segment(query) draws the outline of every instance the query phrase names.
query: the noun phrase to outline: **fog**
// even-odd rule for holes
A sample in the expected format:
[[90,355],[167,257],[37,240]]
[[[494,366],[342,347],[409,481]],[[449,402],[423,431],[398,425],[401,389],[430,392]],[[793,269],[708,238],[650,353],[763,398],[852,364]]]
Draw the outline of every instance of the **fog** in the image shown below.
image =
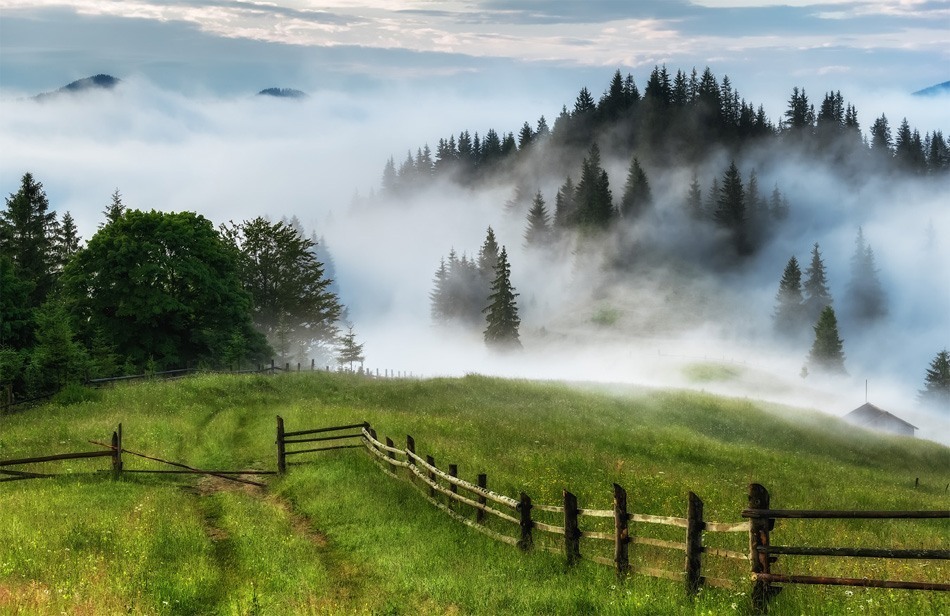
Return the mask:
[[[53,209],[72,213],[85,240],[94,234],[116,187],[128,208],[200,212],[216,224],[261,216],[297,216],[307,230],[325,238],[358,342],[364,342],[367,368],[432,376],[477,373],[532,378],[690,388],[815,408],[840,416],[869,400],[920,427],[922,436],[950,443],[950,416],[924,412],[915,401],[928,365],[939,350],[950,347],[950,231],[949,182],[872,180],[858,186],[844,183],[806,157],[775,160],[755,151],[737,161],[745,176],[755,167],[763,194],[777,184],[791,203],[791,215],[775,238],[740,268],[717,271],[703,263],[716,238],[685,220],[682,206],[692,170],[647,168],[656,201],[655,210],[632,225],[629,234],[682,253],[682,262],[652,263],[621,275],[603,266],[611,242],[602,250],[568,244],[543,254],[523,249],[524,217],[504,210],[514,187],[506,182],[472,191],[441,180],[410,199],[359,205],[378,187],[384,163],[392,155],[397,164],[418,147],[463,130],[513,132],[544,115],[550,126],[566,100],[525,92],[470,92],[392,87],[360,95],[325,90],[302,101],[255,97],[223,98],[209,94],[178,95],[132,75],[115,91],[62,96],[40,102],[18,97],[0,100],[0,191],[14,193],[27,170],[44,184]],[[783,344],[772,335],[771,317],[783,268],[793,254],[806,270],[812,245],[819,242],[836,308],[844,300],[858,225],[873,249],[888,303],[888,316],[873,327],[858,329],[838,316],[849,377],[799,376],[811,343]],[[480,332],[433,326],[429,298],[435,269],[451,249],[475,257],[490,225],[508,249],[522,322],[523,353],[498,355],[485,348]],[[936,129],[950,133],[945,99],[921,99],[890,93],[860,93],[856,99],[843,90],[846,100],[856,101],[863,130],[884,112],[895,130],[904,116],[923,133]],[[605,160],[615,200],[621,196],[628,160]],[[699,379],[689,368],[710,361],[731,368],[723,378]],[[704,193],[729,162],[721,158],[699,171]],[[552,214],[560,176],[536,181]],[[774,122],[782,113],[787,92],[765,108]],[[806,90],[815,104],[829,87]],[[598,325],[595,315],[606,309],[613,317]],[[585,84],[596,96],[609,77],[601,84]],[[734,75],[733,84],[743,92],[742,76]],[[927,243],[931,224],[937,239]],[[634,75],[641,88],[647,75]]]

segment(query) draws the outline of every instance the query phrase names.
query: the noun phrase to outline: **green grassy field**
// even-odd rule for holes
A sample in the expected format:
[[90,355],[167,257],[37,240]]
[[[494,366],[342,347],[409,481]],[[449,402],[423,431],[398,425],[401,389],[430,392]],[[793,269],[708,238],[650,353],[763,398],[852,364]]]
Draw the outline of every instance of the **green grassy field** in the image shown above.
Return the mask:
[[[419,453],[433,455],[442,469],[455,462],[466,480],[486,471],[491,489],[513,497],[525,490],[536,503],[559,505],[563,488],[573,491],[583,508],[611,508],[613,481],[627,488],[630,512],[683,516],[690,489],[704,499],[706,520],[738,522],[750,481],[766,485],[776,508],[947,509],[950,450],[931,442],[867,434],[817,413],[696,393],[562,385],[482,378],[377,381],[353,376],[305,373],[276,376],[201,376],[174,382],[145,383],[68,396],[69,404],[54,403],[0,418],[0,459],[95,448],[87,440],[106,440],[119,422],[124,424],[124,447],[205,468],[275,468],[275,415],[284,416],[288,430],[366,421],[401,446],[412,433]],[[685,599],[682,583],[636,576],[619,585],[611,569],[587,561],[567,569],[563,557],[538,549],[525,554],[453,521],[424,500],[407,481],[383,474],[366,451],[351,449],[295,458],[286,477],[269,479],[266,491],[210,478],[126,474],[119,482],[108,479],[108,458],[38,465],[34,468],[83,474],[53,479],[0,483],[0,614],[749,614],[747,563],[706,557],[703,573],[737,580],[739,590],[704,589],[694,602]],[[778,521],[774,544],[947,548],[946,521],[829,521]],[[950,614],[948,593],[790,586],[772,603],[771,614]],[[945,562],[782,557],[773,571],[935,581],[950,580],[950,567]],[[683,554],[639,545],[632,548],[632,562],[681,571]],[[747,536],[740,534],[706,536],[707,545],[747,551]],[[682,542],[681,530],[636,527],[634,533]],[[581,553],[609,555],[610,546],[582,539]],[[160,468],[156,464],[126,456],[126,468]],[[554,537],[537,541],[558,546]]]

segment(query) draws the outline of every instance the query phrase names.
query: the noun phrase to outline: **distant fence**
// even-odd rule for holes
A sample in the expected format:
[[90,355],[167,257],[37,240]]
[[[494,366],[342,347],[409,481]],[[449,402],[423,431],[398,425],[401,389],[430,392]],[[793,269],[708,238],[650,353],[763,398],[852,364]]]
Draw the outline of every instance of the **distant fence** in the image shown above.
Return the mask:
[[[737,578],[746,577],[737,567],[733,579],[702,574],[706,556],[751,563],[753,605],[764,612],[770,599],[782,589],[772,583],[824,584],[940,591],[950,591],[950,584],[939,582],[917,582],[772,574],[771,567],[779,555],[799,555],[950,560],[950,549],[914,550],[860,548],[775,546],[768,543],[776,518],[950,519],[950,511],[840,511],[770,510],[768,491],[759,484],[750,484],[748,496],[749,508],[742,511],[745,522],[714,522],[703,519],[703,502],[694,492],[688,492],[685,517],[662,516],[628,512],[626,490],[613,484],[613,509],[580,509],[576,496],[565,489],[562,505],[538,505],[523,491],[516,499],[487,489],[487,474],[478,474],[476,485],[459,478],[456,463],[440,469],[431,455],[419,456],[413,436],[407,435],[405,448],[397,448],[391,438],[381,439],[368,423],[286,432],[282,417],[277,418],[278,469],[286,473],[286,455],[364,446],[386,473],[398,478],[397,469],[406,469],[409,482],[433,505],[456,520],[496,540],[526,550],[536,547],[563,554],[570,566],[582,559],[614,568],[620,580],[632,573],[683,582],[689,596],[693,596],[704,586],[736,589]],[[679,551],[685,555],[683,570],[654,568],[642,560],[631,561],[630,544]],[[748,533],[748,553],[705,545],[704,538],[716,533]],[[630,524],[676,527],[683,532],[683,541],[672,541],[636,534]],[[580,540],[612,543],[613,558],[583,554]],[[288,451],[287,444],[351,440],[360,439],[361,443]],[[613,532],[581,528],[583,519],[610,518],[613,522]],[[563,547],[536,546],[535,531],[559,538]],[[486,524],[486,514],[515,533],[500,531]],[[540,520],[543,514],[557,516],[560,523]]]

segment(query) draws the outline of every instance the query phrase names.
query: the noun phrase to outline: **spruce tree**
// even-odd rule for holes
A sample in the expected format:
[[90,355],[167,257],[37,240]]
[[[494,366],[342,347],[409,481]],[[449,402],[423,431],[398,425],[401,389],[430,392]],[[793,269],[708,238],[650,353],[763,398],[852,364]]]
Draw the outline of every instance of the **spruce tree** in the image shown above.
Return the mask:
[[576,199],[576,188],[570,176],[568,176],[563,184],[559,189],[557,193],[555,203],[554,226],[558,228],[566,228],[576,224],[576,212],[577,208]]
[[883,317],[886,313],[886,301],[884,291],[877,274],[872,247],[865,242],[863,230],[859,227],[855,242],[855,250],[851,260],[851,278],[847,291],[846,300],[851,316],[860,321],[872,321]]
[[490,304],[482,310],[486,315],[487,326],[484,332],[484,339],[487,346],[503,349],[520,349],[522,345],[519,338],[519,332],[520,320],[515,299],[518,295],[511,284],[510,277],[510,268],[506,250],[503,246],[495,269],[496,275],[491,286],[491,293],[488,298]]
[[635,156],[631,161],[628,172],[620,207],[622,215],[627,218],[634,219],[643,214],[652,204],[652,197],[648,179],[637,158]]
[[495,268],[499,258],[499,247],[493,230],[490,225],[487,229],[486,238],[479,251],[477,265],[479,276],[485,281],[486,285],[495,277]]
[[785,267],[780,283],[776,299],[777,303],[774,315],[774,324],[777,331],[785,335],[797,335],[803,326],[803,298],[801,284],[802,274],[796,257],[792,256]]
[[694,171],[686,201],[686,209],[691,218],[698,219],[702,218],[703,207],[702,196],[702,192],[698,178]]
[[805,298],[804,305],[805,318],[810,322],[814,322],[822,312],[824,308],[832,304],[832,299],[827,284],[825,267],[820,252],[819,245],[816,241],[813,247],[810,266],[806,271],[807,277],[803,286]]
[[116,188],[111,196],[111,201],[110,203],[103,212],[105,219],[104,223],[100,224],[100,228],[105,225],[116,221],[122,216],[126,209],[126,207],[123,202],[121,194],[118,188]]
[[49,211],[49,204],[41,183],[36,181],[30,172],[22,176],[20,189],[6,199],[6,208],[0,212],[0,252],[8,256],[13,263],[15,275],[33,285],[28,296],[28,307],[35,308],[44,302],[53,285],[56,261],[53,249],[55,237],[56,214]]
[[581,178],[576,187],[577,221],[584,228],[603,229],[607,228],[612,220],[615,212],[612,196],[609,186],[609,179],[605,170],[601,167],[600,152],[595,142],[591,147],[587,157],[583,160]]
[[54,248],[56,259],[57,270],[61,270],[75,253],[79,250],[80,244],[80,240],[75,222],[71,215],[68,211],[63,214],[61,223],[58,225],[56,234],[54,238]]
[[450,312],[448,302],[448,269],[444,258],[440,260],[440,265],[436,272],[433,281],[434,285],[433,289],[430,293],[430,312],[432,320],[437,323],[444,323],[448,321],[450,316]]
[[535,196],[528,214],[527,227],[524,234],[525,244],[526,248],[542,246],[548,242],[550,238],[551,230],[548,215],[543,197],[539,190]]
[[340,345],[337,360],[340,365],[348,364],[348,369],[352,372],[354,363],[362,364],[365,358],[363,354],[363,344],[357,344],[353,326],[348,326],[348,332],[344,334],[340,340]]
[[748,254],[751,250],[750,238],[748,236],[748,219],[746,211],[745,193],[739,171],[734,160],[724,174],[714,213],[714,218],[718,224],[731,232],[736,252],[741,255]]
[[840,374],[846,374],[844,363],[843,342],[839,337],[836,317],[833,309],[829,304],[822,311],[814,328],[815,339],[808,358],[808,363],[812,368],[822,372]]
[[919,391],[918,397],[921,402],[932,405],[946,413],[950,413],[950,354],[945,348],[936,355],[926,372],[924,389]]

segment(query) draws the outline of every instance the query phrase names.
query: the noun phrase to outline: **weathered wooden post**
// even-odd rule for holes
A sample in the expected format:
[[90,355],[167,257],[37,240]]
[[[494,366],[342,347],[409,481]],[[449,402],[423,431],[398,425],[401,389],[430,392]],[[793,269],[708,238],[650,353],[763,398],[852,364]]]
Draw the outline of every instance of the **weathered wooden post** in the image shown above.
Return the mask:
[[120,478],[122,470],[122,460],[121,456],[122,450],[122,426],[120,422],[117,428],[117,430],[113,432],[111,443],[112,449],[112,474],[114,480]]
[[274,373],[275,369],[275,361],[273,358],[271,361],[271,365],[270,367],[271,373]]
[[300,372],[301,370],[301,364],[299,361],[297,364],[297,372]]
[[579,541],[581,534],[578,523],[578,506],[576,496],[564,489],[563,494],[565,553],[568,565],[574,565],[580,558]]
[[[774,527],[774,520],[759,515],[750,518],[750,555],[751,567],[753,575],[770,573],[770,558],[768,554],[759,550],[759,548],[767,548],[770,543],[769,533]],[[775,593],[769,581],[756,578],[752,592],[752,602],[755,610],[761,613],[766,612],[769,599]],[[770,496],[768,490],[762,485],[753,483],[749,485],[748,494],[748,503],[749,509],[758,510],[768,510],[770,506]]]
[[[477,474],[477,486],[482,489],[487,491],[487,474],[483,473]],[[476,510],[476,523],[484,523],[484,519],[485,513],[483,509],[480,508]],[[483,506],[487,505],[487,498],[480,494],[477,497],[477,502]]]
[[290,364],[291,363],[287,362],[285,364],[285,372],[290,372]]
[[410,482],[415,482],[413,468],[415,465],[415,461],[413,457],[415,453],[415,445],[413,437],[406,435],[406,449],[409,455],[407,455],[407,462],[409,466],[409,478]]
[[[449,464],[448,469],[448,473],[450,477],[457,478],[458,476],[458,468],[457,464]],[[449,483],[449,489],[452,494],[458,494],[458,486],[453,483]],[[450,499],[450,506],[454,507],[455,503],[455,499]]]
[[[394,447],[394,443],[391,438],[387,437],[386,436],[385,442],[388,448],[389,447]],[[391,451],[387,451],[387,456],[391,459],[395,459],[395,454]]]
[[277,461],[278,473],[282,474],[286,473],[286,458],[284,430],[284,422],[281,416],[277,416],[277,432],[276,436],[277,452]]
[[[436,483],[436,475],[433,471],[429,470],[427,474],[428,478],[432,483]],[[427,454],[426,459],[427,464],[434,467],[435,465],[435,460],[433,456]],[[430,485],[429,492],[430,497],[436,497],[436,492],[435,488]]]
[[376,431],[372,427],[366,426],[367,431],[370,435],[373,440],[378,440]]
[[631,540],[629,534],[629,515],[627,511],[627,495],[624,489],[617,484],[613,484],[614,496],[615,542],[615,553],[614,558],[618,579],[622,581],[626,578],[630,571],[629,556],[629,544]]
[[516,545],[522,550],[527,551],[532,547],[533,543],[532,533],[533,523],[531,517],[532,502],[530,497],[521,491],[517,509],[520,515],[520,537]]
[[311,361],[311,371],[315,371],[315,358],[312,358]]
[[701,560],[703,548],[702,543],[702,532],[704,528],[703,515],[703,502],[694,492],[688,493],[686,544],[685,573],[686,590],[689,597],[694,597],[702,584],[701,569]]

